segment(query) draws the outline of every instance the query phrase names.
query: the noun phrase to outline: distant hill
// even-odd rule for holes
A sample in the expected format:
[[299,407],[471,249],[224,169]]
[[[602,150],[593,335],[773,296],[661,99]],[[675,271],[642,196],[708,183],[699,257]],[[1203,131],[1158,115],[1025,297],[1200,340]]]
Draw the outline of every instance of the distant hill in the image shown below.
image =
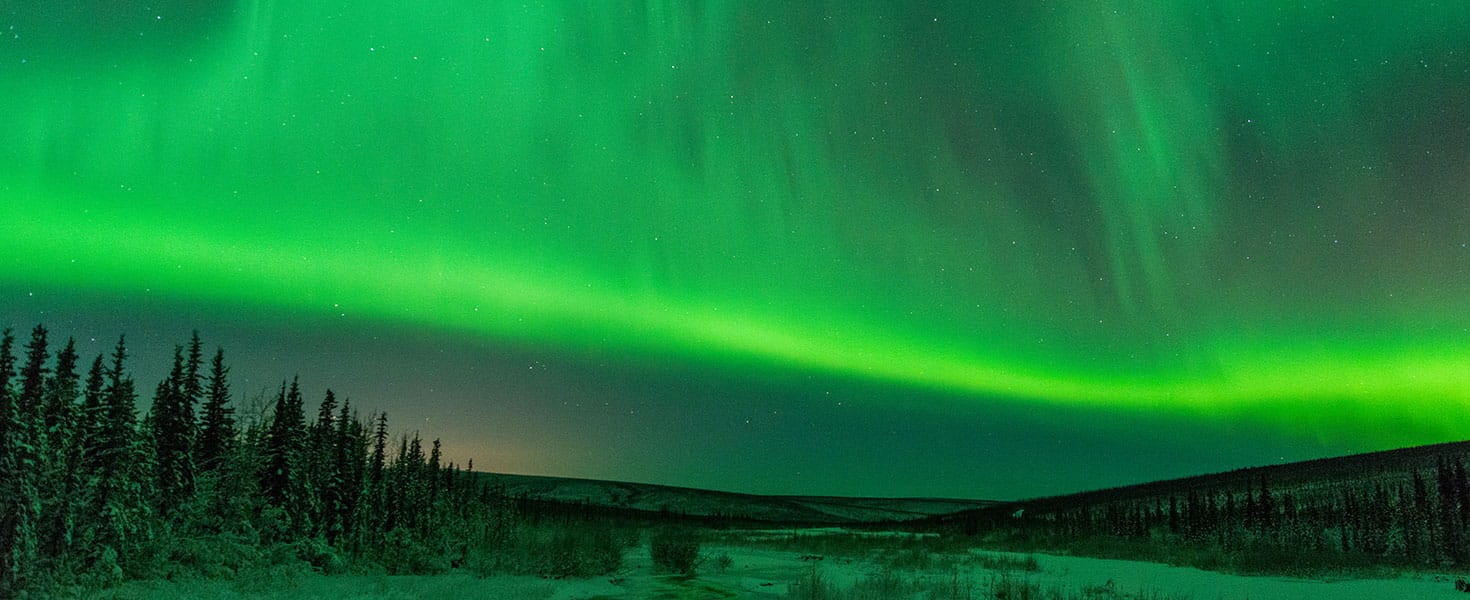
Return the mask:
[[1439,460],[1452,461],[1470,459],[1470,440],[1281,464],[1238,469],[1231,471],[1032,499],[992,503],[988,506],[945,515],[937,515],[928,522],[946,523],[977,519],[989,520],[1010,518],[1020,510],[1025,517],[1034,518],[1103,505],[1128,503],[1150,505],[1167,504],[1171,498],[1182,502],[1192,494],[1202,498],[1258,491],[1263,483],[1268,484],[1272,493],[1294,495],[1297,502],[1336,499],[1344,489],[1356,491],[1382,488],[1395,494],[1407,494],[1413,474],[1417,472],[1432,484],[1436,477],[1436,467]]
[[996,502],[979,500],[916,498],[857,498],[810,496],[774,496],[746,494],[647,484],[525,475],[482,473],[503,488],[508,496],[526,499],[655,513],[670,512],[696,517],[720,517],[778,524],[852,524],[909,521],[992,506]]
[[1020,551],[1046,551],[1185,564],[1212,570],[1316,576],[1323,573],[1361,573],[1364,569],[1423,570],[1470,567],[1470,476],[1465,465],[1470,455],[1470,442],[1454,442],[1253,468],[1107,489],[1003,503],[907,523],[905,527],[953,532],[977,537],[987,546]]

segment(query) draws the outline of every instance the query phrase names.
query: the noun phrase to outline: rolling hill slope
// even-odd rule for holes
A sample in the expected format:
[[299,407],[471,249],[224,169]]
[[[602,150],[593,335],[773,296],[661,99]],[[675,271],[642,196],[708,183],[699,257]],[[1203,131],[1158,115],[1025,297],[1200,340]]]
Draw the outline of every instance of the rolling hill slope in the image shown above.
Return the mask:
[[908,521],[991,506],[996,502],[980,500],[915,498],[856,498],[809,496],[768,496],[635,483],[524,475],[484,473],[496,485],[503,486],[505,495],[518,498],[656,513],[668,512],[697,517],[719,517],[783,524],[851,524]]
[[[1461,441],[1234,470],[1225,472],[1047,497],[1009,502],[998,502],[966,513],[1011,515],[1018,509],[1034,515],[1109,503],[1166,501],[1171,497],[1183,499],[1192,493],[1197,495],[1235,493],[1256,489],[1265,481],[1276,494],[1294,493],[1301,499],[1334,493],[1344,487],[1367,488],[1378,486],[1393,488],[1409,483],[1414,472],[1418,471],[1433,480],[1438,460],[1452,461],[1470,459],[1470,441]],[[937,515],[941,520],[957,515]]]

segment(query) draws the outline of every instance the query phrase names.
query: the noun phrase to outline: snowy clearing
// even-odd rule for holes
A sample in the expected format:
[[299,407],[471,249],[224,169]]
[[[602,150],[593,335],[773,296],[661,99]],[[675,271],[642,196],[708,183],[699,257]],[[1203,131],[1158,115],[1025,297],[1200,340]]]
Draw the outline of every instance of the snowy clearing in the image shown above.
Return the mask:
[[[474,577],[463,573],[441,576],[296,576],[268,582],[134,582],[94,597],[112,599],[172,598],[249,599],[314,599],[502,598],[564,600],[739,598],[760,599],[786,598],[795,583],[815,573],[832,589],[844,591],[883,575],[884,568],[872,561],[828,556],[818,558],[793,551],[731,546],[705,546],[706,562],[699,575],[689,578],[656,573],[644,548],[630,550],[618,574],[597,578],[550,580],[522,576]],[[1103,599],[1137,597],[1204,600],[1291,600],[1309,598],[1340,600],[1425,599],[1465,597],[1454,589],[1453,577],[1420,575],[1389,579],[1318,580],[1231,575],[1145,562],[1048,555],[1034,555],[1041,572],[1011,572],[1008,577],[1079,597]],[[972,583],[975,598],[986,598],[996,572],[972,568],[927,573],[930,577],[959,578]],[[729,555],[729,567],[720,573],[715,566],[715,556]],[[926,573],[902,571],[897,577],[917,579]],[[985,552],[1022,559],[1029,555]]]
[[1157,591],[1165,595],[1179,595],[1197,600],[1295,600],[1317,598],[1336,600],[1371,600],[1437,598],[1459,598],[1465,595],[1456,591],[1451,577],[1408,576],[1392,579],[1350,579],[1330,581],[1278,577],[1233,575],[1154,563],[1065,556],[1035,555],[1042,568],[1039,580],[1066,583],[1076,587],[1106,585],[1110,580],[1115,591],[1127,594],[1143,591]]

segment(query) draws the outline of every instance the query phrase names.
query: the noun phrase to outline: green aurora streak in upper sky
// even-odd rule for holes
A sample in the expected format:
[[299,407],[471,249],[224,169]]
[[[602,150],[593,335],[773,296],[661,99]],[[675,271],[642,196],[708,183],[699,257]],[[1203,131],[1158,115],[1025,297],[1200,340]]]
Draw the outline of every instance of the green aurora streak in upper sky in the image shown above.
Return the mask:
[[121,5],[107,14],[36,2],[0,16],[0,282],[122,294],[159,293],[189,301],[298,310],[304,325],[343,313],[579,352],[614,347],[648,359],[688,359],[738,371],[813,371],[1025,404],[1177,413],[1191,419],[1263,422],[1299,436],[1355,440],[1363,449],[1463,437],[1470,410],[1470,3],[1422,1],[758,2],[430,2],[384,8],[365,3],[243,1],[227,5],[179,1]]

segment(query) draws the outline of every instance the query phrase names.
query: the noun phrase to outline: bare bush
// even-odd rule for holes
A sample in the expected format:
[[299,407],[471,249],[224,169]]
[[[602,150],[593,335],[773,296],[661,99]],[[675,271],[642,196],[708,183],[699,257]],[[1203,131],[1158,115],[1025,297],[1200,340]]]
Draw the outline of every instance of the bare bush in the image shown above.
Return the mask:
[[663,570],[683,575],[692,575],[698,566],[699,558],[700,542],[696,533],[691,529],[672,527],[666,527],[654,531],[650,540],[650,555],[655,566]]

